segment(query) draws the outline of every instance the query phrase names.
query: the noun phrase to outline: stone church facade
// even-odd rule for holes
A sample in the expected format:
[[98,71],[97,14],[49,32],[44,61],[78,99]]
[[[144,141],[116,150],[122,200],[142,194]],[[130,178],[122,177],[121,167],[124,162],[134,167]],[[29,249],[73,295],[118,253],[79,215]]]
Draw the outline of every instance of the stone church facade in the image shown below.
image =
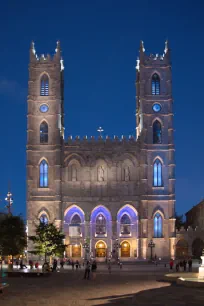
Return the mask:
[[117,138],[101,137],[97,139],[84,137],[73,139],[69,137],[65,140],[64,133],[64,69],[60,46],[58,41],[54,57],[49,55],[38,57],[32,42],[30,50],[28,101],[27,128],[27,209],[28,235],[33,234],[36,222],[53,222],[65,233],[67,246],[66,255],[70,258],[77,259],[84,258],[87,254],[101,261],[107,258],[120,258],[121,260],[148,259],[150,255],[149,241],[153,239],[155,246],[153,253],[162,258],[174,257],[175,247],[175,220],[174,216],[175,198],[175,175],[173,113],[172,80],[170,50],[166,41],[163,55],[147,55],[142,41],[140,45],[139,56],[136,67],[136,136]]

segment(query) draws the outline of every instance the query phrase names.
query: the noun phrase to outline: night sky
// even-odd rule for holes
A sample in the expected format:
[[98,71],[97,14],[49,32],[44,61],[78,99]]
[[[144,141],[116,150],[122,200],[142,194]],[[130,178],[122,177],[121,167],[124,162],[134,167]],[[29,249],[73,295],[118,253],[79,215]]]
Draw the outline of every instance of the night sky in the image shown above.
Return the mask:
[[1,147],[0,154],[0,211],[5,206],[4,199],[8,189],[8,183],[10,179],[14,202],[13,212],[26,214],[26,127],[28,68],[30,42],[34,39],[37,54],[54,54],[57,39],[61,41],[65,68],[65,135],[89,135],[97,135],[97,129],[100,125],[105,129],[104,135],[127,135],[135,133],[135,66],[140,40],[143,40],[147,53],[156,53],[163,54],[165,40],[168,38],[172,52],[173,91],[175,115],[174,119],[176,151],[176,210],[180,213],[184,213],[204,197],[204,141],[203,137],[204,129],[203,119],[204,109],[203,87],[204,77],[204,37],[203,33],[204,25],[203,13],[204,9],[204,2],[195,0],[191,1],[138,1],[134,0],[122,1],[100,0],[90,1],[8,1],[1,2],[0,21],[1,53],[0,84],[0,101],[1,105],[0,122]]

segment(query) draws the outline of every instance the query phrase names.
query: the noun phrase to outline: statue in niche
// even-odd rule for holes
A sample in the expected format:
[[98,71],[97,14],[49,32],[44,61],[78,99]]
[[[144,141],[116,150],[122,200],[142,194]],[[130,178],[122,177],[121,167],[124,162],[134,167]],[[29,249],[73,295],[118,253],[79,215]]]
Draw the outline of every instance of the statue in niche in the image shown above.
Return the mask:
[[71,180],[73,181],[77,181],[77,170],[75,166],[72,166],[71,171]]
[[99,166],[101,167],[98,167],[98,181],[101,181],[99,182],[104,181],[104,170],[103,166]]
[[124,181],[130,181],[130,171],[128,166],[124,168]]

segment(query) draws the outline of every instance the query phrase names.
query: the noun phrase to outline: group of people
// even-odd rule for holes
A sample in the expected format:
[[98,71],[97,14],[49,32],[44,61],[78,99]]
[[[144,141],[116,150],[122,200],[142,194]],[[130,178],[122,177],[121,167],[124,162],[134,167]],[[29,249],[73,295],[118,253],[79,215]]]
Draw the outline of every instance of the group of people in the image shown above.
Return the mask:
[[95,260],[91,263],[88,259],[87,262],[86,261],[85,266],[84,279],[88,279],[89,281],[90,277],[90,271],[92,275],[92,279],[95,279],[96,277],[97,264]]
[[[186,272],[187,270],[187,263],[188,265],[188,272],[192,272],[192,260],[190,257],[187,261],[186,259],[180,260],[176,260],[175,264],[176,270],[176,272],[180,272],[182,271]],[[173,258],[172,260],[171,258],[169,265],[170,266],[170,270],[173,270],[174,264]]]

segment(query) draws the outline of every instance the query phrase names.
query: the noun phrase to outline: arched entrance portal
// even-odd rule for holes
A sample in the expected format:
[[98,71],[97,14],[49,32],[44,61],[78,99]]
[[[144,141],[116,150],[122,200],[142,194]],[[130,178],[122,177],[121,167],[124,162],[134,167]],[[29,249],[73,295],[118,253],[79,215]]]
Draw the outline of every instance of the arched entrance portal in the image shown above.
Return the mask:
[[76,245],[72,245],[72,257],[77,258],[81,257],[81,245],[79,244],[74,244]]
[[103,241],[99,241],[96,245],[96,257],[101,258],[102,256],[102,258],[106,257],[107,250],[106,245]]
[[186,241],[183,239],[182,239],[178,241],[176,245],[176,258],[182,258],[188,256],[188,245],[187,241]]
[[130,246],[129,242],[125,241],[123,243],[122,241],[121,248],[121,257],[130,257]]
[[204,244],[203,240],[199,239],[201,238],[197,238],[193,241],[192,246],[192,254],[194,258],[196,258],[200,259],[201,254],[202,256],[202,251],[204,248]]

